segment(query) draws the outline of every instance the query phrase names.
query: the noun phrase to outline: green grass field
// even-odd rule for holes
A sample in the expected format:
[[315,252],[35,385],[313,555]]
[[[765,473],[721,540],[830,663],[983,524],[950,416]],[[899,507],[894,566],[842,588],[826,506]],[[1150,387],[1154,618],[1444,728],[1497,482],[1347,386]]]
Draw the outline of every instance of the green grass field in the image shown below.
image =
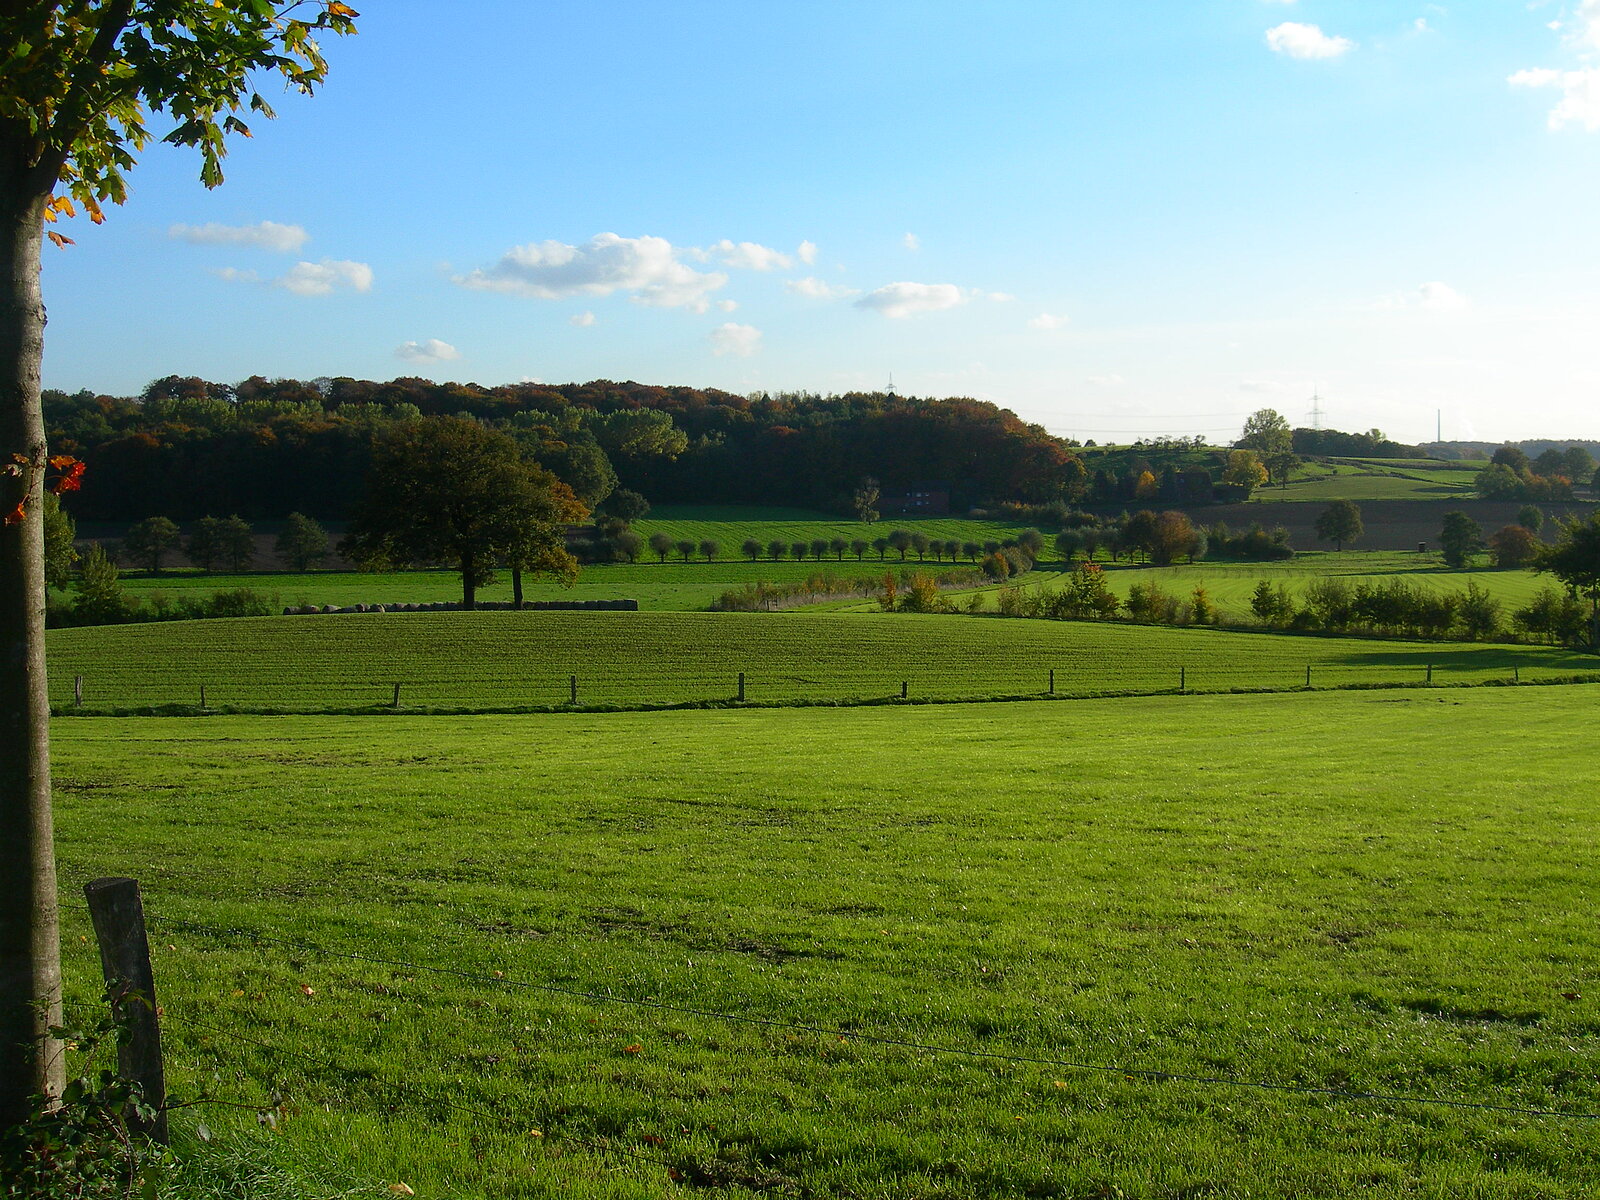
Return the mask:
[[[1102,562],[1111,591],[1125,599],[1131,585],[1152,583],[1183,600],[1188,598],[1196,586],[1205,586],[1209,598],[1224,619],[1239,623],[1254,623],[1250,602],[1256,585],[1263,579],[1284,584],[1292,596],[1299,598],[1319,578],[1338,578],[1351,586],[1382,583],[1396,575],[1414,586],[1436,592],[1464,594],[1470,581],[1500,600],[1506,626],[1513,609],[1527,605],[1541,588],[1561,586],[1550,575],[1538,575],[1528,570],[1456,569],[1444,566],[1437,555],[1421,555],[1404,551],[1301,551],[1293,559],[1264,563],[1208,561],[1157,568],[1128,563]],[[1047,590],[1060,585],[1059,563],[1049,565],[1020,579],[1019,587]]]
[[980,544],[988,540],[1002,541],[1030,526],[1016,522],[971,520],[959,517],[935,517],[888,515],[871,525],[832,514],[799,509],[722,506],[660,506],[632,526],[644,539],[663,531],[675,540],[719,540],[724,558],[739,558],[742,541],[753,538],[765,545],[772,540],[793,541],[838,538],[870,541],[901,528],[943,540],[971,541]]
[[[585,566],[571,589],[549,579],[525,579],[524,596],[529,600],[638,599],[643,609],[662,611],[703,611],[723,592],[751,582],[800,580],[825,570],[852,578],[903,568],[896,555],[881,563],[873,553],[860,563],[848,553],[842,562],[835,559],[749,563],[737,557],[737,544],[714,561],[649,561]],[[151,592],[163,592],[174,601],[182,595],[245,587],[278,599],[281,604],[347,605],[460,601],[460,575],[447,569],[385,573],[341,572],[217,574],[167,572],[158,577],[140,576],[123,580],[127,594],[147,600]],[[478,591],[479,600],[508,602],[512,597],[509,575],[501,573],[495,583]]]
[[1417,682],[1431,663],[1438,683],[1507,678],[1515,666],[1527,680],[1596,670],[1593,656],[1537,647],[1297,637],[1216,630],[954,616],[770,613],[480,612],[476,613],[363,614],[197,621],[55,630],[48,637],[52,702],[70,705],[74,676],[84,677],[86,706],[94,710],[195,703],[204,684],[209,706],[304,711],[387,704],[398,681],[407,706],[483,709],[565,703],[575,674],[581,703],[633,705],[729,699],[743,670],[752,702],[896,696],[904,681],[915,699],[1044,693],[1051,668],[1061,695],[1175,689],[1181,667],[1191,690],[1298,686],[1309,664],[1318,685]]
[[[420,1197],[833,1196],[970,1200],[987,1197],[1371,1197],[1573,1200],[1600,1192],[1593,1123],[1505,1110],[1600,1113],[1600,928],[1594,917],[1600,850],[1592,687],[1153,698],[1054,704],[471,717],[59,720],[53,732],[62,887],[69,900],[90,877],[128,873],[144,883],[172,1085],[244,1106],[180,1110],[178,1126],[258,1138],[255,1108],[273,1111],[281,1152],[381,1192],[402,1181]],[[65,934],[71,1007],[92,1002],[99,972],[82,910],[67,909]],[[306,621],[305,628],[389,624],[377,619]]]

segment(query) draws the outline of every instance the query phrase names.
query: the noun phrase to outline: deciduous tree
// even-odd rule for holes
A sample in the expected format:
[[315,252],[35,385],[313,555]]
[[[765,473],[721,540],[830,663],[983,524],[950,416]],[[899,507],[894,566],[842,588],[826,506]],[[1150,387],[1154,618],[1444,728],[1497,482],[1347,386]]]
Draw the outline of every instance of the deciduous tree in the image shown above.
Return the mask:
[[1441,551],[1447,565],[1458,568],[1466,566],[1485,545],[1481,528],[1477,522],[1461,511],[1452,511],[1444,515],[1440,539]]
[[1506,526],[1488,538],[1490,555],[1495,566],[1505,568],[1519,568],[1532,561],[1539,543],[1533,532],[1521,523]]
[[[196,0],[32,0],[0,8],[0,322],[0,462],[25,468],[0,484],[0,582],[0,845],[6,846],[0,865],[0,1128],[17,1124],[34,1094],[56,1095],[63,1081],[61,1057],[47,1031],[60,1022],[60,972],[47,739],[48,708],[43,644],[44,538],[41,506],[30,504],[49,460],[41,411],[40,376],[45,318],[40,282],[40,256],[48,225],[80,208],[96,223],[104,219],[102,204],[125,200],[124,174],[150,139],[149,114],[162,111],[173,120],[166,141],[199,149],[203,183],[220,184],[227,133],[249,133],[239,114],[247,109],[273,115],[251,81],[258,72],[280,75],[290,86],[309,93],[327,70],[315,40],[318,29],[353,33],[354,10],[336,0],[310,0],[300,17],[298,3],[212,3]],[[71,240],[52,228],[50,240],[64,246]]]
[[1320,540],[1331,540],[1335,542],[1337,551],[1342,551],[1344,542],[1355,542],[1363,536],[1364,528],[1359,507],[1350,500],[1341,499],[1331,502],[1315,522],[1315,531]]
[[1568,519],[1558,522],[1560,533],[1557,540],[1541,548],[1534,559],[1538,571],[1552,573],[1572,590],[1590,600],[1590,648],[1600,648],[1600,513],[1594,513],[1586,520]]
[[275,544],[275,553],[293,571],[304,572],[323,561],[330,552],[330,541],[327,532],[318,522],[302,513],[296,512],[290,514]]
[[462,608],[474,608],[477,589],[492,581],[494,568],[502,563],[574,578],[577,564],[565,550],[561,525],[588,513],[567,487],[543,468],[524,459],[514,439],[467,418],[439,416],[399,424],[376,442],[365,492],[342,548],[351,558],[390,566],[438,562],[452,563],[462,576]]
[[123,551],[134,560],[142,564],[153,574],[159,573],[166,554],[179,544],[180,528],[168,518],[157,516],[147,518],[136,523],[127,530],[122,542]]

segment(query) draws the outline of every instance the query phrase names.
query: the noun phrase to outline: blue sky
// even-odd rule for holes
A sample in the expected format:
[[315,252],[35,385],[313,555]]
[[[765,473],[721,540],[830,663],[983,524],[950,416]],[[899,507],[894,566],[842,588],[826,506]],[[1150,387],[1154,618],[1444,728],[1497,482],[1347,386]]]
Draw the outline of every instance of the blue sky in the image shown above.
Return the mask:
[[160,375],[425,377],[494,383],[612,378],[752,391],[877,389],[992,399],[1058,432],[1105,441],[1165,433],[1231,437],[1249,412],[1268,405],[1305,424],[1314,387],[1331,426],[1429,440],[1441,409],[1445,437],[1600,436],[1600,0],[1436,4],[1341,0],[1175,0],[1139,5],[1079,2],[526,3],[371,0],[357,37],[328,45],[332,75],[314,100],[288,99],[231,152],[224,187],[206,192],[191,154],[156,146],[133,174],[130,201],[98,229],[76,221],[68,250],[46,248],[47,386],[132,394]]

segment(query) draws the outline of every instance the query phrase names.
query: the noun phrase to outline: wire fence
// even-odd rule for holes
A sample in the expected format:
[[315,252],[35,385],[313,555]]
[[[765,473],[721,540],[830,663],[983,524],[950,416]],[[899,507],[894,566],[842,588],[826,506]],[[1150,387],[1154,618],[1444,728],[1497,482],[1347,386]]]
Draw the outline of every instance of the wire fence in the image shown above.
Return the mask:
[[475,712],[687,707],[976,702],[1025,699],[1087,699],[1116,696],[1600,682],[1600,671],[1573,670],[1574,663],[1537,657],[1444,650],[1433,656],[1413,654],[1370,655],[1356,661],[1332,656],[1232,663],[1129,656],[1120,661],[1064,661],[1059,665],[1000,662],[947,670],[926,659],[891,664],[829,663],[821,646],[811,668],[720,672],[690,665],[645,676],[590,665],[585,670],[478,674],[471,678],[423,666],[386,678],[330,678],[288,670],[244,678],[222,673],[212,677],[192,670],[58,676],[51,679],[52,705],[58,715],[135,711],[337,713],[407,710]]

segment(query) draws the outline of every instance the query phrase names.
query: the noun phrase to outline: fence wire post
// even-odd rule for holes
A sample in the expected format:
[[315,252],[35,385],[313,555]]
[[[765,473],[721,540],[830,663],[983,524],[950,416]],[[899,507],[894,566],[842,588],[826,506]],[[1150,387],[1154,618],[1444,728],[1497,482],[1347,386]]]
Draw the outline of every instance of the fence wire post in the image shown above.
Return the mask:
[[908,696],[908,682],[902,680],[901,691],[901,699],[906,699]]
[[1049,672],[1049,694],[1055,694],[1055,669],[1051,668]]
[[1186,666],[1180,666],[1180,674],[1179,691],[1182,692],[1186,691]]
[[1308,689],[1311,685],[1312,679],[1312,667],[1308,662],[1305,672],[1305,685]]
[[159,1018],[139,886],[132,878],[111,877],[92,880],[84,889],[100,954],[114,1019],[125,1028],[118,1046],[118,1075],[140,1087],[142,1100],[155,1114],[145,1121],[131,1105],[123,1113],[128,1130],[165,1146],[168,1136]]
[[83,702],[83,675],[76,675],[74,679],[74,702],[76,706],[81,706]]
[[204,684],[200,684],[200,701],[199,706],[201,710],[207,709],[206,688]]
[[746,698],[746,693],[745,672],[741,671],[738,674],[738,684],[737,697],[738,701],[743,702]]
[[1433,664],[1429,662],[1426,669],[1426,683],[1431,684],[1433,679]]
[[393,684],[393,694],[391,703],[391,707],[396,708],[400,708],[400,701],[401,685],[398,681]]

